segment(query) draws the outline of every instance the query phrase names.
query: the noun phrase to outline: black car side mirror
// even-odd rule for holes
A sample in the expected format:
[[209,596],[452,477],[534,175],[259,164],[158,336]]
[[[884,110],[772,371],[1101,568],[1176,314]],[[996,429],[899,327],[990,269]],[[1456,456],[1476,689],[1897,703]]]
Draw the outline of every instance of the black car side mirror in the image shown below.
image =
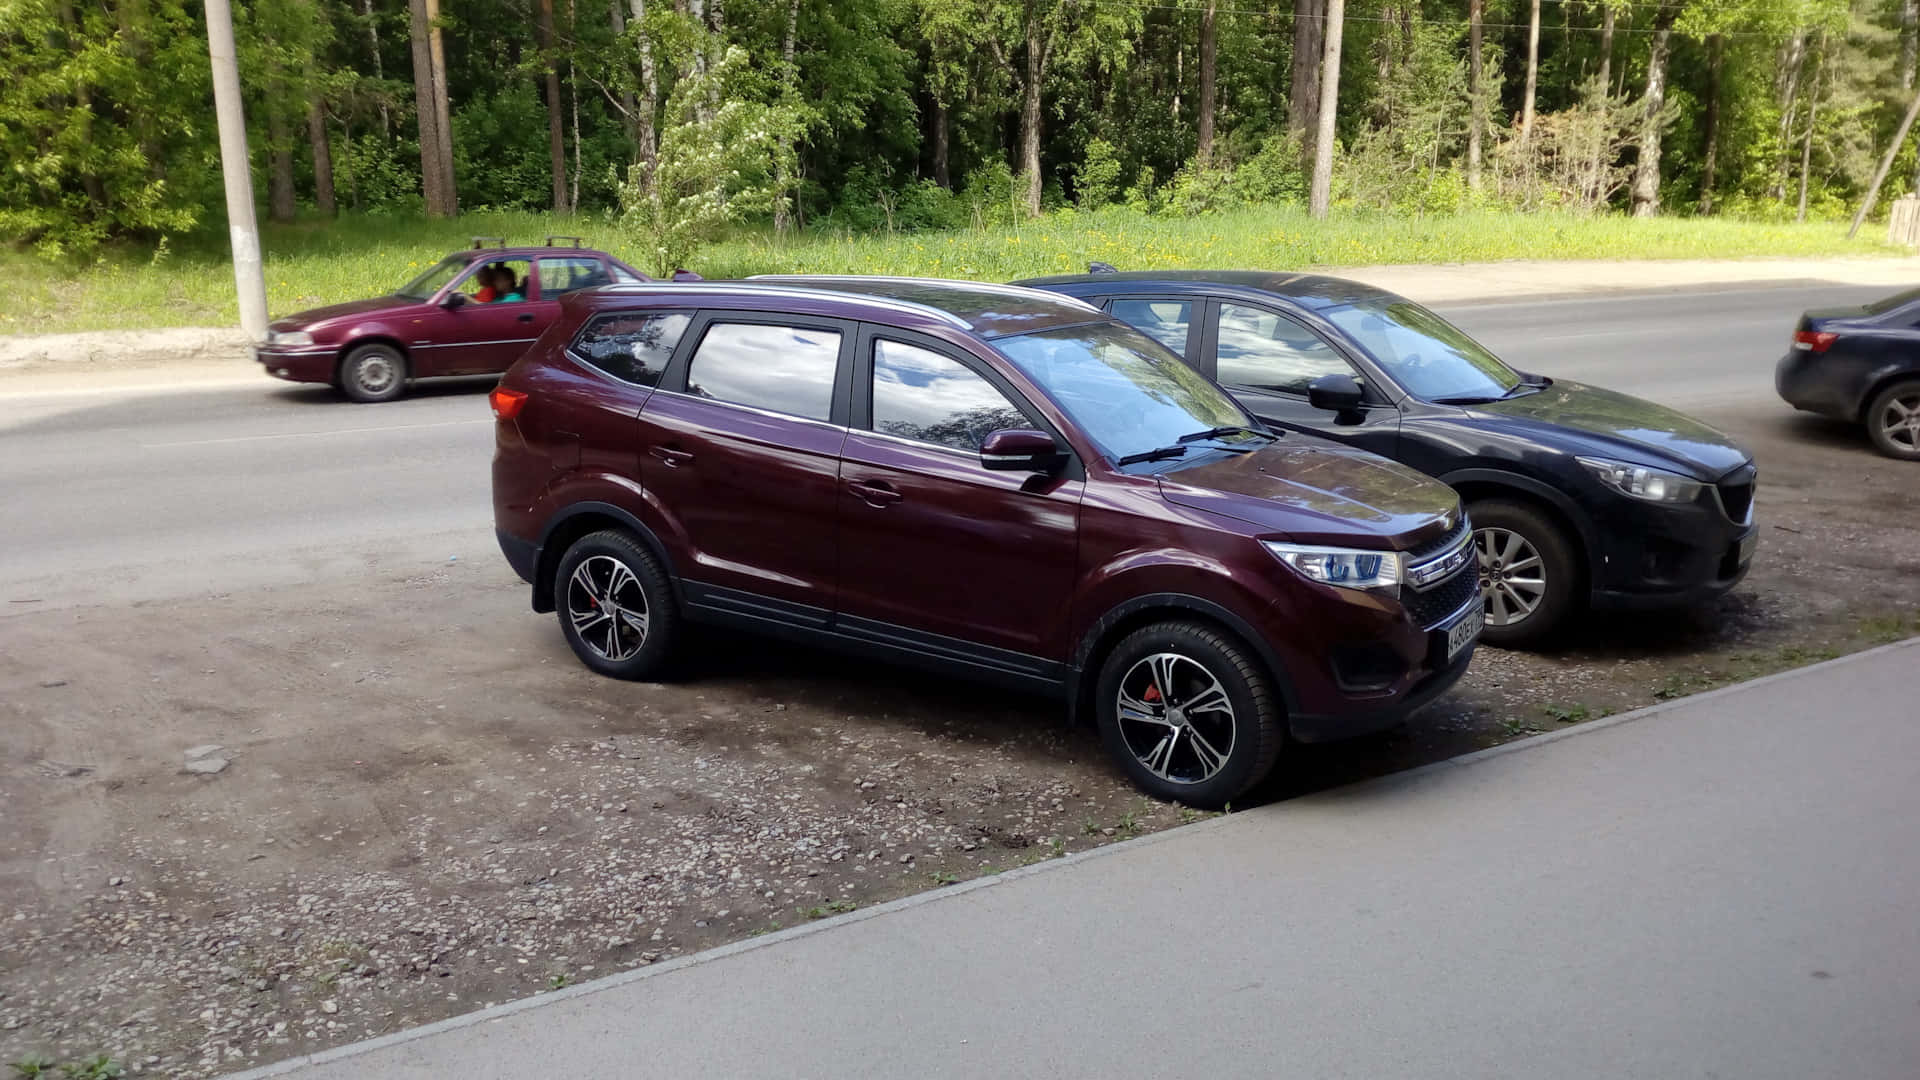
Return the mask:
[[983,468],[995,471],[1014,471],[1045,472],[1053,470],[1061,454],[1052,436],[1045,432],[1029,429],[1002,429],[990,433],[981,443],[980,458]]
[[442,305],[446,310],[453,310],[463,306],[471,300],[466,293],[453,292],[443,300]]
[[1308,403],[1314,408],[1340,413],[1347,413],[1359,409],[1365,399],[1364,389],[1356,378],[1347,374],[1328,374],[1311,381],[1308,390]]

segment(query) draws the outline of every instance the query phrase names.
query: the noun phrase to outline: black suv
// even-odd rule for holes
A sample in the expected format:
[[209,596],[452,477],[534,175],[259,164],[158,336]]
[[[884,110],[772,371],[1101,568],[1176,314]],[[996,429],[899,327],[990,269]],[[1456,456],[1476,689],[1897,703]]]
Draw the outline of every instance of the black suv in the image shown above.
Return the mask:
[[1403,297],[1356,282],[1317,275],[1255,272],[1102,272],[1021,282],[1087,300],[1148,333],[1234,394],[1249,410],[1271,425],[1324,435],[1394,458],[1453,485],[1467,501],[1476,536],[1489,644],[1538,645],[1585,607],[1677,607],[1725,593],[1746,575],[1758,536],[1752,511],[1756,471],[1751,456],[1724,434],[1669,408],[1599,388],[1515,371],[1439,315]]

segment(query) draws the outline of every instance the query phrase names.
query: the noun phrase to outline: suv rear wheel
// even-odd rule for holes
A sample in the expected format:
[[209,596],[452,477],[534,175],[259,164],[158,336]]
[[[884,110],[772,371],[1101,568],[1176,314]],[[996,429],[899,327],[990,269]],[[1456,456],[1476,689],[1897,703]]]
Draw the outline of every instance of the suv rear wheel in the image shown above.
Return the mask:
[[679,617],[665,572],[651,552],[626,532],[608,530],[590,534],[575,542],[559,560],[554,581],[555,609],[567,641],[584,665],[604,675],[629,680],[647,680],[666,664],[678,631]]
[[370,403],[388,401],[399,397],[405,390],[407,375],[407,362],[396,347],[384,344],[373,343],[360,346],[349,352],[341,364],[339,374],[339,387],[346,396],[357,402]]
[[1557,524],[1542,512],[1520,502],[1492,499],[1473,502],[1467,510],[1473,524],[1486,617],[1482,641],[1501,648],[1531,648],[1547,642],[1562,626],[1576,605],[1575,588],[1579,573],[1573,548]]
[[1102,666],[1096,690],[1098,720],[1104,744],[1137,786],[1157,797],[1209,809],[1221,807],[1255,786],[1272,770],[1283,741],[1280,705],[1267,677],[1242,645],[1211,627],[1189,622],[1161,622],[1133,632],[1111,651]]

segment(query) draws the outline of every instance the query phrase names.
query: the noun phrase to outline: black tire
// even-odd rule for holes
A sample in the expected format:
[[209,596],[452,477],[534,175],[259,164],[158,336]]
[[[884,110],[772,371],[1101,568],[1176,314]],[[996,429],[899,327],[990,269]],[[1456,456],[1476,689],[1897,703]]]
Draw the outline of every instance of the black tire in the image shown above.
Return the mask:
[[[680,631],[680,619],[667,575],[654,554],[627,532],[609,530],[591,533],[573,543],[558,562],[553,583],[556,614],[567,642],[584,665],[603,675],[628,680],[649,680],[668,663]],[[615,611],[606,612],[610,592]]]
[[[1502,499],[1487,499],[1472,502],[1467,509],[1473,526],[1487,620],[1481,637],[1484,644],[1513,649],[1536,648],[1551,641],[1580,609],[1580,588],[1585,576],[1573,543],[1560,524],[1546,513],[1526,503]],[[1523,557],[1510,563],[1503,555],[1516,549]],[[1529,572],[1538,569],[1538,588]],[[1509,546],[1517,536],[1520,548]],[[1522,611],[1528,601],[1535,606]]]
[[[1102,664],[1096,688],[1096,715],[1105,747],[1137,786],[1153,797],[1215,810],[1246,793],[1271,772],[1284,742],[1283,707],[1266,673],[1243,644],[1212,627],[1192,622],[1161,622],[1130,633],[1110,652]],[[1230,711],[1202,708],[1189,717],[1183,707],[1219,698]],[[1122,693],[1130,701],[1128,719],[1122,720]],[[1168,693],[1158,689],[1163,680],[1173,685]]]
[[396,347],[381,343],[370,343],[353,348],[341,362],[338,377],[338,387],[349,399],[363,403],[374,403],[394,400],[405,392],[408,375],[407,360]]
[[1906,380],[1889,386],[1876,395],[1867,408],[1866,425],[1870,440],[1880,453],[1899,460],[1920,460],[1920,380]]

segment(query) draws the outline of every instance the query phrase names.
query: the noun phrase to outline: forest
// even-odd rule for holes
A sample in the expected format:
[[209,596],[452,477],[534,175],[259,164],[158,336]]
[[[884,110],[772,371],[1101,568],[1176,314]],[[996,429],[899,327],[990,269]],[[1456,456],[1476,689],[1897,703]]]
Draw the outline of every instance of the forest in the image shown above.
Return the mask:
[[[1843,217],[1860,201],[1915,92],[1918,0],[871,0],[235,0],[234,11],[256,192],[271,222],[340,216],[444,218],[480,210],[603,214],[641,238],[642,259],[670,267],[726,228],[895,233],[1016,221],[1053,210],[1126,206],[1150,215],[1193,216],[1257,205],[1294,203],[1400,214],[1515,212],[1559,215],[1718,216],[1773,222]],[[0,0],[0,239],[69,263],[109,246],[225,229],[203,10],[196,0]],[[1912,146],[1901,149],[1880,202],[1920,184]],[[1314,190],[1316,149],[1327,148],[1323,193]]]

